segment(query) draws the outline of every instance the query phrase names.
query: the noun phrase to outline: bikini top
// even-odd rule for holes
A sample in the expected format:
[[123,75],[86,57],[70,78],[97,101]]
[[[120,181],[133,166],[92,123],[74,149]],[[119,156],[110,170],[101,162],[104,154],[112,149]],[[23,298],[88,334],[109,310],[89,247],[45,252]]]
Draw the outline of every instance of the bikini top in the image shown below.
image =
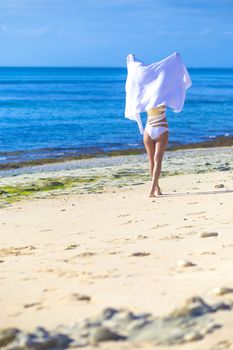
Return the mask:
[[[166,106],[161,106],[159,107],[153,108],[148,111],[147,114],[148,115],[147,120],[147,124],[151,125],[152,126],[156,126],[160,125],[167,124],[166,119],[166,113],[165,115],[166,110]],[[163,122],[158,122],[162,120],[165,119],[165,121]]]
[[165,117],[166,107],[167,106],[158,106],[160,107],[151,108],[147,113],[148,117],[152,117],[158,119],[156,118],[161,119],[163,119],[158,117],[162,116]]

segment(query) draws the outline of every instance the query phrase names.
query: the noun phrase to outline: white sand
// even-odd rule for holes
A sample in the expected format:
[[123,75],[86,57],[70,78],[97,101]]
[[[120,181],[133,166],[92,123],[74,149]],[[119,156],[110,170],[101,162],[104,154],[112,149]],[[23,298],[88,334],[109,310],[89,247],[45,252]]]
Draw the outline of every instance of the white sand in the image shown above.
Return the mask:
[[[187,298],[197,295],[210,303],[222,300],[233,300],[233,292],[222,296],[215,296],[210,293],[213,288],[226,286],[233,288],[233,243],[232,239],[233,227],[233,171],[202,173],[173,176],[161,179],[161,186],[165,195],[154,199],[148,197],[150,183],[122,188],[106,188],[106,193],[94,194],[70,194],[51,198],[24,200],[0,211],[0,264],[1,268],[0,307],[1,313],[0,328],[13,326],[32,331],[38,324],[50,329],[60,324],[70,324],[96,314],[106,307],[123,307],[136,312],[150,311],[157,316],[163,316],[182,305]],[[172,347],[172,349],[202,350],[233,349],[233,310],[220,312],[212,316],[223,326],[200,341]],[[166,347],[156,347],[149,345],[105,344],[100,345],[100,349],[166,349]],[[185,259],[193,262],[196,266],[181,268],[176,266],[179,259]],[[91,296],[91,302],[72,299],[73,292]],[[201,232],[217,232],[219,236],[204,238],[198,237]],[[144,256],[130,256],[136,252],[150,253]],[[219,184],[224,184],[223,188],[214,188]]]

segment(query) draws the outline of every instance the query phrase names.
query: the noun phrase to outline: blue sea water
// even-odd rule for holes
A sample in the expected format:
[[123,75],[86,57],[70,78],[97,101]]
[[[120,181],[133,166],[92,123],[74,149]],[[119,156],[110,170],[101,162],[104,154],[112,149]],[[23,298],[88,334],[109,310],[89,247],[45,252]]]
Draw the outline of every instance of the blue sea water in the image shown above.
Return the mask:
[[[138,129],[137,123],[124,118],[126,68],[78,68],[0,67],[0,164],[14,161],[31,160],[39,158],[54,157],[92,153],[143,147],[143,141]],[[167,115],[170,128],[170,143],[178,142],[185,143],[204,141],[220,135],[233,135],[233,69],[188,69],[194,85],[188,90],[183,112],[177,114],[168,109]],[[146,120],[146,114],[142,115],[144,125]]]

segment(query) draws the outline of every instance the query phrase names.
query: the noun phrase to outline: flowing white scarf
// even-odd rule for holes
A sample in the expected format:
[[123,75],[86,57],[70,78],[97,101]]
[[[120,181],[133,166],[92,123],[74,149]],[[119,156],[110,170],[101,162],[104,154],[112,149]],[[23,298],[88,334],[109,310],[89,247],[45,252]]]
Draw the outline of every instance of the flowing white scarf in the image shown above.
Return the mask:
[[135,55],[129,54],[127,57],[127,67],[128,73],[125,87],[126,93],[125,118],[137,121],[141,135],[143,133],[143,127],[140,115],[141,112],[145,112],[154,107],[158,107],[164,105],[173,109],[173,112],[178,113],[182,111],[186,95],[186,91],[192,84],[189,74],[178,52],[174,52],[173,54],[162,60],[148,65],[137,59]]

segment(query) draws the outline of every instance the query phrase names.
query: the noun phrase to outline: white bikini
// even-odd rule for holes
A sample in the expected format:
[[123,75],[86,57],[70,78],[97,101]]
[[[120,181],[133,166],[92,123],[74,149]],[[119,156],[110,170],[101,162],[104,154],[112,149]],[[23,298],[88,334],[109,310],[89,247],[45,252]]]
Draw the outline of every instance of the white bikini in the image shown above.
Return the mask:
[[[148,114],[147,121],[145,128],[148,134],[153,140],[157,140],[161,134],[166,133],[164,132],[169,131],[168,124],[166,118],[166,106],[161,106],[159,107],[150,109],[147,113]],[[165,126],[160,126],[160,125],[164,125]]]

